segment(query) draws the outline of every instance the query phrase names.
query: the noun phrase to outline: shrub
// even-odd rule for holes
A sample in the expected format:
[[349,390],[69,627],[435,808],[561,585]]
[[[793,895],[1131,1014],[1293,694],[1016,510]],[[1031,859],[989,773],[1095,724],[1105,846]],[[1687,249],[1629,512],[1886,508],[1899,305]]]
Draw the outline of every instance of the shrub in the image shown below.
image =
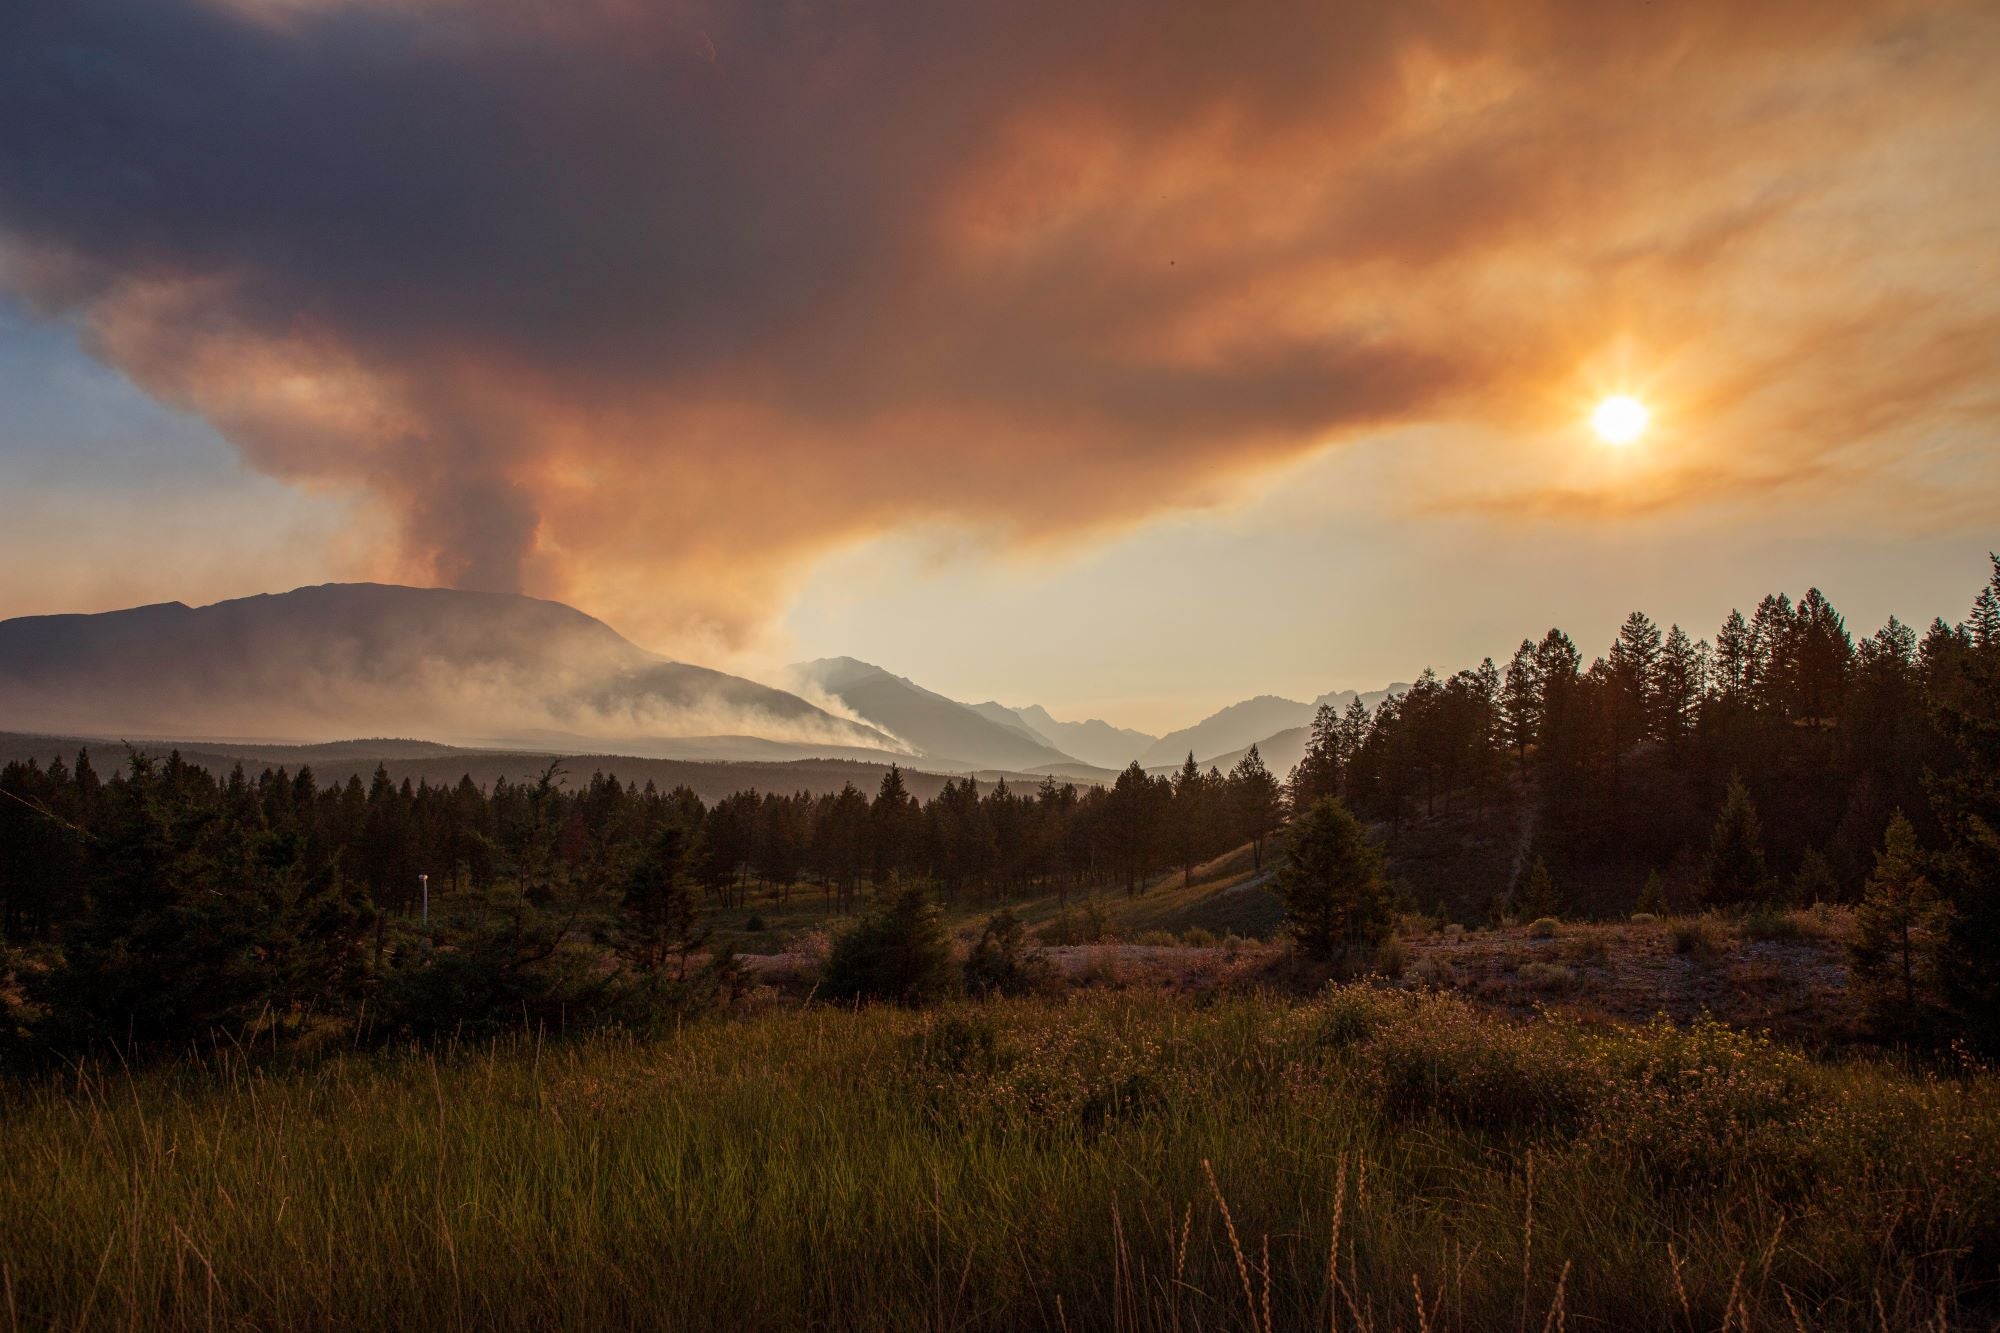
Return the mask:
[[906,1005],[920,1005],[941,999],[960,988],[960,975],[940,913],[919,887],[909,886],[897,891],[835,939],[821,975],[821,994],[835,1000],[883,1000]]
[[1649,873],[1636,904],[1636,912],[1654,917],[1664,914],[1666,910],[1666,901],[1662,877],[1657,869],[1652,869]]
[[1527,936],[1532,939],[1553,939],[1558,934],[1560,923],[1552,917],[1542,917],[1531,922],[1527,928]]
[[761,914],[753,912],[744,923],[744,931],[751,933],[757,933],[766,930],[766,923]]
[[1561,964],[1536,961],[1524,964],[1518,975],[1522,984],[1534,990],[1562,992],[1574,988],[1576,978],[1570,968]]
[[1141,933],[1134,942],[1139,945],[1147,947],[1179,947],[1180,941],[1172,932],[1161,929],[1153,929]]
[[1372,1085],[1384,1112],[1393,1119],[1432,1113],[1464,1126],[1501,1130],[1528,1128],[1568,1128],[1580,1123],[1590,1101],[1590,1075],[1535,1026],[1494,1023],[1458,997],[1423,993],[1390,993],[1402,1004],[1367,1014],[1343,1014],[1340,1026],[1363,1032],[1363,1044],[1355,1054],[1361,1078]]
[[1218,944],[1218,938],[1212,930],[1204,927],[1197,926],[1189,928],[1182,933],[1181,940],[1184,945],[1191,947],[1211,948]]
[[1656,924],[1660,918],[1652,912],[1639,911],[1632,914],[1629,919],[1631,924],[1642,925]]
[[1739,932],[1746,938],[1757,941],[1798,938],[1803,934],[1799,922],[1789,913],[1778,909],[1769,904],[1758,904],[1742,918],[1738,925]]
[[1563,957],[1574,962],[1601,962],[1608,956],[1610,944],[1610,932],[1601,927],[1592,926],[1575,930],[1563,940],[1561,950]]
[[1444,990],[1455,988],[1459,982],[1459,975],[1456,968],[1447,960],[1434,955],[1427,955],[1416,962],[1409,970],[1409,975],[1414,983],[1420,987]]
[[1392,979],[1401,978],[1408,962],[1408,948],[1401,936],[1391,934],[1376,947],[1372,969],[1379,975]]
[[1019,920],[1011,910],[1002,910],[986,922],[964,965],[965,989],[976,995],[995,994],[1017,997],[1045,988],[1054,972],[1045,957],[1029,943]]
[[479,1036],[528,1027],[561,1028],[616,1007],[614,979],[601,973],[596,953],[571,935],[565,922],[519,895],[494,895],[488,899],[460,898],[438,917],[450,944],[439,945],[427,934],[407,933],[392,952],[368,1011],[373,1026],[422,1037],[441,1035]]
[[1723,942],[1720,930],[1708,918],[1685,918],[1672,922],[1669,931],[1669,939],[1674,952],[1681,955],[1690,955],[1705,959],[1713,959],[1721,954]]
[[1039,938],[1044,944],[1062,946],[1098,943],[1109,939],[1111,935],[1109,915],[1105,908],[1094,899],[1082,904],[1081,909],[1065,906],[1039,931]]

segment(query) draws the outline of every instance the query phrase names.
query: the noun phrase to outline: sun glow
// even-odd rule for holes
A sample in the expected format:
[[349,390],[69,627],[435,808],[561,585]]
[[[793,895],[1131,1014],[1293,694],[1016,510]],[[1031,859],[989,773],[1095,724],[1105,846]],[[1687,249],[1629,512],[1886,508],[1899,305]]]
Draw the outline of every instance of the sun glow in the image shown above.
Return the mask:
[[1591,417],[1592,426],[1598,435],[1608,443],[1621,446],[1633,443],[1645,432],[1650,419],[1650,412],[1644,404],[1632,396],[1620,394],[1605,398],[1595,408]]

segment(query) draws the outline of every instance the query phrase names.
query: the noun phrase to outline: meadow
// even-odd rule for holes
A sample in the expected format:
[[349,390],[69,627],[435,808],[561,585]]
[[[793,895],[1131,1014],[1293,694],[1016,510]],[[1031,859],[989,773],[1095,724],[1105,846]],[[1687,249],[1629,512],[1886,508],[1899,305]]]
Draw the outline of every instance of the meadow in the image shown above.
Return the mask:
[[930,1009],[775,1005],[644,1039],[613,1031],[565,1041],[523,1035],[482,1046],[267,1053],[226,1045],[136,1072],[96,1065],[5,1089],[0,1132],[0,1311],[7,1327],[400,1328],[1471,1329],[1890,1329],[1994,1326],[2000,1247],[2000,1076],[1981,1068],[1918,1072],[1878,1058],[1825,1061],[1715,1024],[1595,1024],[1550,1015],[1524,1023],[1453,995],[1352,984],[1306,998],[1095,991]]

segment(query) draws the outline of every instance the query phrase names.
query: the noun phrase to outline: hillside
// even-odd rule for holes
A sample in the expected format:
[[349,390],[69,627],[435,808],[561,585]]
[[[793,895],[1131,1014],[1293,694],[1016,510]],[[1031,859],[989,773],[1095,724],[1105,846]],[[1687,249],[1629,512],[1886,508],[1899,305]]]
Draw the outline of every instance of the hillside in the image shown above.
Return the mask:
[[846,656],[794,664],[787,673],[801,690],[823,694],[879,730],[900,740],[933,766],[953,771],[996,769],[1024,771],[1077,762],[1074,758],[1038,740],[1019,719],[999,720],[976,707],[957,702],[878,667]]
[[[872,797],[890,766],[889,758],[868,761],[845,758],[754,761],[665,759],[607,753],[483,750],[413,741],[347,741],[319,745],[279,746],[222,742],[135,741],[136,752],[160,759],[177,750],[185,761],[224,775],[239,762],[251,776],[264,769],[311,767],[321,786],[358,776],[367,783],[379,764],[393,780],[450,787],[466,777],[485,789],[501,778],[513,783],[534,782],[552,763],[560,766],[566,785],[579,787],[599,772],[642,787],[649,782],[664,791],[685,785],[710,804],[732,793],[751,789],[787,794],[836,792],[848,782]],[[44,766],[55,757],[72,764],[79,750],[87,749],[101,775],[125,764],[126,744],[101,737],[0,734],[0,765],[31,759]],[[902,766],[907,789],[923,801],[934,798],[951,775]],[[988,770],[975,774],[986,785],[1003,778],[1013,785],[1031,787],[1041,780],[1037,774]],[[1097,779],[1079,774],[1069,779],[1084,785]]]
[[194,607],[175,602],[91,615],[35,616],[0,622],[0,712],[15,729],[109,735],[223,737],[307,742],[354,735],[422,734],[462,744],[573,748],[592,738],[618,739],[623,745],[744,736],[763,742],[763,754],[720,743],[730,757],[771,757],[768,746],[788,746],[783,758],[833,747],[890,753],[900,747],[875,728],[827,712],[792,694],[720,672],[665,659],[636,647],[601,622],[560,603],[520,596],[365,584],[330,584]]

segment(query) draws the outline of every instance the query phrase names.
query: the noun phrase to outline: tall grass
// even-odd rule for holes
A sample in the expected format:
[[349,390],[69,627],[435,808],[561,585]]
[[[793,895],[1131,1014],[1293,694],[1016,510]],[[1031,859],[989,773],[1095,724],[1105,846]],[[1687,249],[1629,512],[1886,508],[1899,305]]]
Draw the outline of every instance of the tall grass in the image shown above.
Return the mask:
[[282,1069],[232,1055],[134,1075],[95,1069],[7,1092],[0,1118],[0,1323],[7,1327],[826,1328],[1899,1328],[1989,1325],[2000,1228],[2000,1087],[1991,1075],[1935,1081],[1874,1067],[1825,1067],[1720,1028],[1608,1030],[1504,1023],[1451,998],[1342,989],[1308,1005],[1250,998],[1205,1006],[1149,994],[956,1006],[937,1013],[813,1008],[696,1025],[654,1042],[605,1035],[565,1046],[520,1039],[476,1050],[342,1056]]

